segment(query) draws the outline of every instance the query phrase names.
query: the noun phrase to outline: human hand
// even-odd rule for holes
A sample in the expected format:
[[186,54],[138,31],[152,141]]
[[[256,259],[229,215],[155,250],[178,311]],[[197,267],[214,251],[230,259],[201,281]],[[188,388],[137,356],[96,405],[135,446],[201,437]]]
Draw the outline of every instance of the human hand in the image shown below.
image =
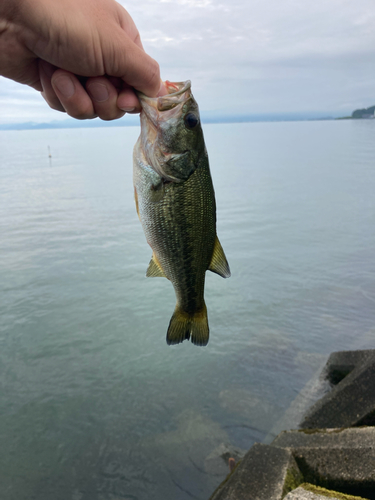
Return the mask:
[[150,96],[163,95],[167,92],[160,79],[160,73],[158,63],[144,52],[138,31],[132,19],[125,9],[114,0],[0,0],[0,74],[41,91],[44,98],[52,109],[66,112],[74,118],[83,119],[98,117],[105,120],[120,118],[125,112],[136,113],[141,109],[133,88]]

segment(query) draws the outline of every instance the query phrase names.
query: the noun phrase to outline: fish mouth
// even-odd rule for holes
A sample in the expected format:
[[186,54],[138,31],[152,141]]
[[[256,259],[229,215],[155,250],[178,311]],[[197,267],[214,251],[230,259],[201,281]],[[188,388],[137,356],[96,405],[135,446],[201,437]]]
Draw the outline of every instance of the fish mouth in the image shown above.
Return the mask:
[[178,115],[182,106],[192,99],[191,88],[191,81],[189,80],[182,82],[170,82],[166,80],[165,85],[168,91],[168,94],[158,97],[149,97],[142,93],[137,91],[136,93],[142,106],[142,111],[156,128],[160,121],[166,121],[173,117]]
[[[157,107],[159,111],[164,111],[172,109],[179,104],[184,103],[191,97],[190,87],[191,89],[191,81],[179,82],[173,83],[168,81],[164,83],[169,93],[164,96],[158,97],[157,103]],[[184,94],[188,92],[188,94]]]
[[167,79],[164,83],[169,93],[165,96],[171,95],[175,95],[174,96],[182,93],[191,88],[191,82],[192,81],[188,80],[184,82],[171,82]]
[[[191,89],[191,81],[189,80],[182,82],[171,82],[167,80],[163,83],[168,91],[168,94],[158,97],[149,97],[142,93],[138,91],[136,93],[140,101],[143,108],[148,106],[147,105],[151,106],[159,111],[166,111],[174,108],[179,104],[186,102],[187,98],[191,97],[190,87]],[[189,94],[185,95],[186,91]]]
[[179,151],[179,146],[175,152],[176,145],[171,139],[180,126],[184,127],[183,117],[190,108],[197,106],[191,92],[191,81],[177,82],[171,82],[167,80],[164,84],[169,94],[158,97],[149,97],[140,92],[136,92],[142,107],[140,118],[141,122],[141,143],[145,157],[154,170],[158,174],[167,182],[177,183],[186,180],[193,170],[193,162],[190,150]]

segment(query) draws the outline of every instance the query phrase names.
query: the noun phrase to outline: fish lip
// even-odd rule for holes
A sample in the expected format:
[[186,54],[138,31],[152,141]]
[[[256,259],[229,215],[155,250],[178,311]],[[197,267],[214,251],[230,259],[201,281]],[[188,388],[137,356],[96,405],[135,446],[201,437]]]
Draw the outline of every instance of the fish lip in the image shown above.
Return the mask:
[[182,82],[168,82],[166,86],[169,88],[178,86],[178,90],[159,97],[151,97],[147,96],[141,92],[137,91],[136,92],[142,107],[142,109],[151,119],[154,113],[169,111],[186,102],[191,96],[190,87],[191,89],[191,81],[189,80]]
[[176,86],[180,87],[178,91],[166,94],[166,95],[158,97],[150,97],[139,91],[136,91],[137,96],[141,99],[145,100],[146,101],[154,100],[162,98],[175,97],[182,94],[191,88],[191,80],[187,80],[184,82],[169,82]]
[[174,97],[178,95],[182,94],[191,88],[191,80],[188,80],[184,82],[170,82],[174,85],[181,86],[181,87],[178,91],[171,93],[166,94],[165,96],[161,96],[161,98]]

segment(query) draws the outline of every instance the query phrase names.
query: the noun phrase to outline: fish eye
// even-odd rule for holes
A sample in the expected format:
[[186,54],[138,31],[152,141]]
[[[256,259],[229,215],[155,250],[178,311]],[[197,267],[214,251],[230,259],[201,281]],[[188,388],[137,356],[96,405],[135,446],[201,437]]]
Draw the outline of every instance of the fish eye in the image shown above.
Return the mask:
[[199,118],[193,113],[189,113],[184,117],[185,125],[188,129],[192,129],[196,127],[199,123]]

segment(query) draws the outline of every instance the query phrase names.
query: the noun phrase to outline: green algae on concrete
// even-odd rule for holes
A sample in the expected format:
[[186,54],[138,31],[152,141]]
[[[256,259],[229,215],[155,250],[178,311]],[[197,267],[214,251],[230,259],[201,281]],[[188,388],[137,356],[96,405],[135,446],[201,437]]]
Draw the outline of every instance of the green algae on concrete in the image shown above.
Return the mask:
[[[306,428],[298,429],[296,432],[307,434],[320,434],[318,433],[325,434],[336,434],[340,433],[344,431],[353,429],[352,425],[347,427],[333,428],[328,428],[312,429]],[[353,427],[356,429],[360,429],[371,428],[374,426],[362,425],[361,426],[357,426]],[[284,431],[285,433],[292,432],[294,431]]]
[[332,498],[340,500],[369,500],[358,496],[349,495],[331,490],[328,490],[324,488],[307,483],[302,483],[304,484],[300,484],[300,488],[302,488],[307,491],[314,493],[318,495],[324,496],[328,498]]
[[295,464],[291,464],[293,465],[289,468],[287,470],[284,483],[282,495],[282,499],[285,496],[291,491],[297,488],[302,483],[304,479],[298,467],[292,466]]

